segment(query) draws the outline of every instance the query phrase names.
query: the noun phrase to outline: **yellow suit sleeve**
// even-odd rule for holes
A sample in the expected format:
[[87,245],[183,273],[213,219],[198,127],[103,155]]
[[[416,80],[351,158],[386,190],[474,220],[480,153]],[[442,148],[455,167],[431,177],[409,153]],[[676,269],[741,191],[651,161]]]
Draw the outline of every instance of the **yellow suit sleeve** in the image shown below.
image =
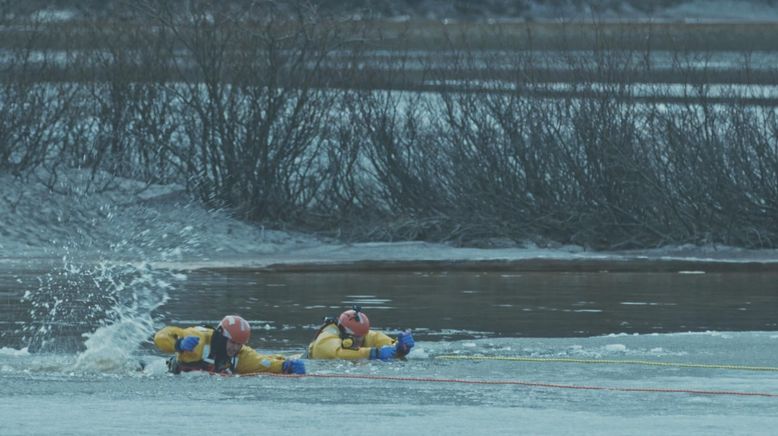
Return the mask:
[[342,345],[342,340],[337,336],[318,337],[314,349],[314,358],[327,359],[345,359],[349,360],[362,359],[366,359],[370,357],[371,347],[363,347],[356,349],[344,348]]
[[[193,328],[188,328],[184,329],[172,326],[168,326],[158,331],[154,337],[154,343],[159,350],[166,353],[176,353],[179,360],[183,362],[195,362],[202,360],[204,348],[206,344],[210,344],[210,331]],[[178,339],[188,336],[196,336],[200,338],[197,346],[190,352],[177,352],[175,349],[175,344]]]
[[331,332],[324,330],[309,347],[309,357],[313,359],[344,359],[348,360],[365,359],[369,359],[371,354],[372,348],[379,348],[386,345],[391,345],[395,342],[389,336],[377,331],[369,331],[365,338],[364,346],[358,349],[344,348],[340,336]]
[[160,330],[155,334],[154,339],[155,346],[161,351],[165,353],[176,353],[175,344],[178,338],[186,336],[185,329],[177,327],[169,326]]
[[395,341],[385,334],[379,331],[369,331],[365,339],[364,345],[367,347],[375,347],[379,348],[388,345],[394,345]]
[[283,372],[282,367],[283,363],[287,358],[277,355],[264,355],[260,354],[250,347],[244,345],[238,353],[238,358],[235,370],[236,374],[246,374],[267,372],[279,374]]

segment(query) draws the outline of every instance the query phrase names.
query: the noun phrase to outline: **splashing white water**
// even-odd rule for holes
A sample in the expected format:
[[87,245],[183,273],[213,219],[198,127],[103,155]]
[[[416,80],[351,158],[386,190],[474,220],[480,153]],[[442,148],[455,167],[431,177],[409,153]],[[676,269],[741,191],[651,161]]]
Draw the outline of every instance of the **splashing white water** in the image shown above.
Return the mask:
[[138,363],[133,357],[154,331],[154,311],[165,303],[175,282],[185,280],[187,276],[166,270],[155,269],[146,264],[134,264],[105,262],[80,264],[65,256],[62,260],[63,264],[39,279],[41,286],[24,294],[23,301],[30,305],[30,322],[25,324],[21,330],[27,347],[34,352],[77,353],[76,360],[68,365],[70,370],[80,372],[123,372],[130,368],[137,369]]
[[109,310],[107,323],[93,332],[84,334],[86,349],[78,355],[74,370],[103,372],[120,371],[137,368],[138,363],[133,357],[141,345],[154,331],[153,311],[164,304],[168,298],[167,292],[172,286],[168,280],[171,278],[179,280],[186,277],[181,275],[174,275],[167,271],[156,271],[143,264],[139,269],[142,273],[126,284],[114,282],[117,303]]

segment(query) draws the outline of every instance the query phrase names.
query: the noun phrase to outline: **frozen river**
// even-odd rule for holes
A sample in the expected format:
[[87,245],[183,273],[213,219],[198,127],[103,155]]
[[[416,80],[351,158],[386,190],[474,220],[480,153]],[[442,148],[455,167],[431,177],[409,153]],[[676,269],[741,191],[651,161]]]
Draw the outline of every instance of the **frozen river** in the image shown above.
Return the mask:
[[[461,341],[421,341],[407,362],[365,363],[307,362],[311,378],[256,377],[223,378],[201,374],[167,375],[160,357],[142,354],[151,363],[141,372],[128,367],[99,371],[78,364],[73,355],[12,353],[7,349],[0,358],[3,382],[0,386],[1,434],[185,434],[203,426],[224,431],[324,434],[339,430],[344,423],[355,426],[369,423],[373,434],[395,434],[399,431],[454,434],[771,434],[778,421],[778,397],[752,396],[757,393],[778,394],[778,379],[775,372],[706,368],[658,367],[635,365],[536,362],[445,360],[439,356],[456,355],[564,357],[580,359],[630,359],[707,364],[731,363],[773,365],[778,334],[745,331],[741,333],[661,334],[558,339],[484,339]],[[679,392],[651,392],[642,389],[715,391],[726,395]],[[571,387],[632,388],[636,391],[575,389]],[[350,378],[327,378],[331,374]],[[509,381],[527,384],[498,384]]]
[[[3,333],[0,345],[0,434],[189,434],[196,429],[217,432],[328,434],[350,428],[372,433],[519,434],[771,434],[778,423],[778,376],[775,273],[733,272],[596,273],[452,271],[274,273],[245,270],[171,272],[148,267],[68,265],[60,270],[28,267],[2,271],[0,297]],[[252,345],[261,350],[288,354],[301,353],[322,315],[335,314],[352,304],[361,304],[375,325],[392,333],[408,327],[415,331],[418,345],[406,362],[306,362],[309,376],[298,378],[264,376],[225,378],[200,374],[170,375],[149,341],[154,329],[164,325],[215,324],[224,313],[237,312],[253,321]]]

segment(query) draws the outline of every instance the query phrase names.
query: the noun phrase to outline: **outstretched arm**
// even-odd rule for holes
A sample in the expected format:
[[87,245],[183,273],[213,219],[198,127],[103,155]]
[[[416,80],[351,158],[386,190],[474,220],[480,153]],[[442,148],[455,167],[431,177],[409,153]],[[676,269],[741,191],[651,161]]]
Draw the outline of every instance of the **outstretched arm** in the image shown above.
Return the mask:
[[396,358],[402,358],[410,352],[415,343],[410,330],[408,330],[399,334],[396,340],[392,339],[380,332],[370,332],[376,334],[371,338],[369,334],[366,343],[372,346],[369,358],[373,359],[388,360]]
[[372,347],[363,347],[355,349],[343,347],[343,342],[338,336],[331,336],[329,337],[320,338],[315,345],[315,357],[319,359],[340,359],[351,360],[366,359],[370,358]]
[[238,359],[235,369],[237,374],[271,373],[280,374],[304,374],[305,370],[303,361],[295,359],[287,359],[286,357],[278,355],[264,355],[259,353],[251,347],[243,346],[237,355]]

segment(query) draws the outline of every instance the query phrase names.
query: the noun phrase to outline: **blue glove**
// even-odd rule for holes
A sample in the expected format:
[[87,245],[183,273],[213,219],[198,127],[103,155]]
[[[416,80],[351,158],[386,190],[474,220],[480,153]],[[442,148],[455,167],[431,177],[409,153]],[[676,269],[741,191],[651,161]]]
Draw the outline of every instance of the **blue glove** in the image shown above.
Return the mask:
[[282,365],[282,369],[283,373],[288,374],[305,374],[305,369],[303,361],[298,359],[286,359]]
[[409,329],[404,332],[401,332],[397,337],[396,343],[395,345],[398,355],[403,356],[407,355],[415,345],[415,342]]
[[397,350],[396,346],[387,345],[380,348],[372,348],[370,354],[369,358],[372,360],[377,359],[384,360],[389,360],[397,357]]
[[198,345],[200,338],[196,336],[188,336],[183,338],[178,339],[175,344],[175,350],[181,352],[187,351],[188,352],[192,351]]

